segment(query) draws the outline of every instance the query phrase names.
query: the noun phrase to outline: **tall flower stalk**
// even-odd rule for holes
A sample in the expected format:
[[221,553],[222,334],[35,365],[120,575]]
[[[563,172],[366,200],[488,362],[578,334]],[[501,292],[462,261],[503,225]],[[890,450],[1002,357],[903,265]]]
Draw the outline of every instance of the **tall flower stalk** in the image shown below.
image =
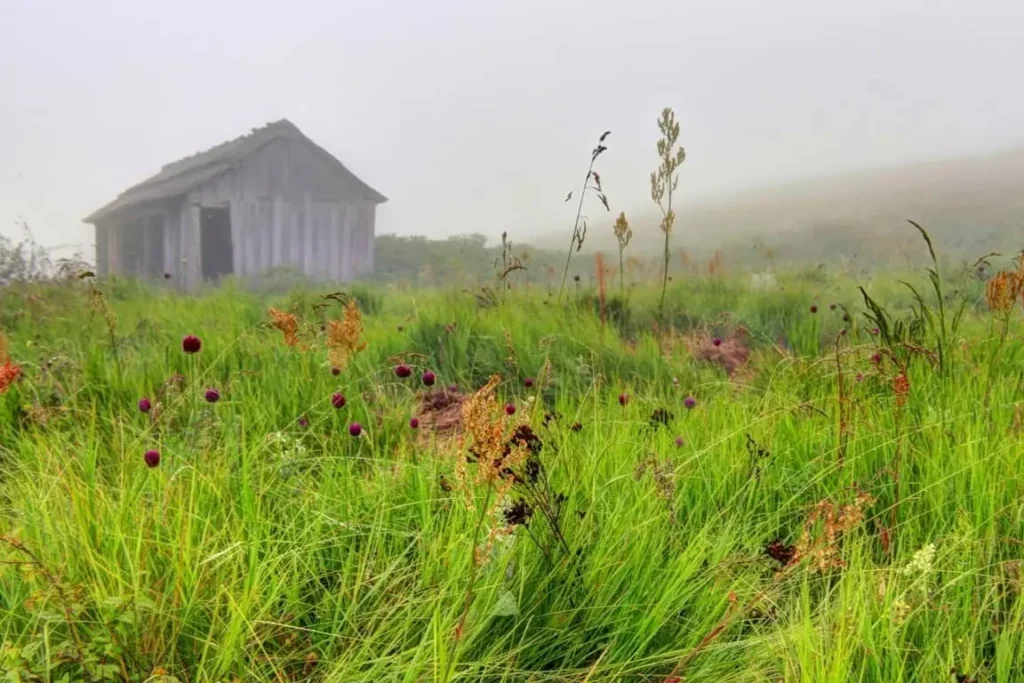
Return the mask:
[[633,233],[624,212],[620,212],[619,216],[612,227],[618,243],[620,285],[620,292],[624,294],[624,252],[630,241]]
[[658,140],[656,147],[660,162],[658,168],[651,173],[651,198],[658,206],[662,214],[660,228],[664,235],[664,263],[662,288],[659,307],[659,352],[662,352],[664,328],[664,308],[671,254],[670,249],[670,237],[676,217],[672,204],[673,196],[678,184],[678,169],[686,159],[685,151],[678,143],[680,127],[671,108],[665,107],[658,121],[658,126],[661,136]]
[[[563,295],[570,263],[573,252],[581,250],[586,234],[587,224],[582,212],[584,199],[589,191],[595,193],[605,209],[609,210],[608,200],[603,191],[599,174],[593,170],[596,160],[607,148],[604,143],[611,131],[605,131],[600,137],[597,145],[592,151],[588,168],[579,198],[577,211],[574,222],[574,226],[568,250],[559,292],[559,301]],[[571,190],[566,197],[565,202],[571,201],[573,194]]]

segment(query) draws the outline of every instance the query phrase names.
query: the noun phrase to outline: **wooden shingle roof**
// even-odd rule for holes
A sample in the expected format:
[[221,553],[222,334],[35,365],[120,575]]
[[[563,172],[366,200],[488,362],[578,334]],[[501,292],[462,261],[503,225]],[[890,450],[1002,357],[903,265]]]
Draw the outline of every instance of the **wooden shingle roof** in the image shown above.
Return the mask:
[[142,182],[127,189],[111,202],[84,218],[85,223],[95,223],[120,210],[150,202],[179,196],[236,167],[248,156],[276,139],[289,137],[303,140],[336,171],[359,187],[367,199],[379,203],[387,202],[386,198],[356,176],[331,154],[317,145],[286,118],[254,129],[248,134],[163,166],[159,173]]

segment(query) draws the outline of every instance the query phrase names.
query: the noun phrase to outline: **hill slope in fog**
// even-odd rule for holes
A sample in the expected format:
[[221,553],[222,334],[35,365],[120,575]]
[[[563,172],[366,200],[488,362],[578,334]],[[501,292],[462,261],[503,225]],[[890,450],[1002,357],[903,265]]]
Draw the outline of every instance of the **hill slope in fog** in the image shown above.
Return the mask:
[[[782,258],[825,259],[838,253],[885,260],[905,247],[916,250],[918,237],[905,223],[909,217],[924,225],[943,249],[959,251],[1016,249],[1024,247],[1024,146],[999,152],[880,169],[856,171],[828,177],[775,185],[680,207],[674,246],[702,251],[722,247],[731,251],[756,245],[773,248]],[[660,248],[661,233],[656,230],[658,216],[653,212],[635,217],[634,250],[647,253]],[[595,228],[587,235],[590,249],[614,250],[616,245],[610,230]]]

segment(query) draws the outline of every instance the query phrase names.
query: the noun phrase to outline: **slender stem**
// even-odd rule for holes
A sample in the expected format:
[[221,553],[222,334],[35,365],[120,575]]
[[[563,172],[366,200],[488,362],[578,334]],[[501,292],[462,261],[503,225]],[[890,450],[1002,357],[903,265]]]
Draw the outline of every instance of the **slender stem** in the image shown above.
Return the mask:
[[620,243],[619,252],[619,258],[620,290],[620,294],[624,296],[624,265],[623,256],[624,248]]
[[583,203],[589,180],[591,176],[593,166],[597,157],[593,154],[588,168],[579,198],[578,207],[565,265],[561,282],[558,300],[561,301],[567,277],[569,267],[574,245],[576,244],[579,233],[579,224]]
[[480,531],[487,516],[493,491],[489,487],[486,498],[476,525],[472,538],[473,543],[470,549],[470,563],[471,573],[464,600],[464,607],[455,631],[453,654],[447,663],[443,680],[447,681],[456,657],[459,644],[464,634],[464,629],[475,594],[475,583],[477,578],[479,567],[476,556],[477,544]]

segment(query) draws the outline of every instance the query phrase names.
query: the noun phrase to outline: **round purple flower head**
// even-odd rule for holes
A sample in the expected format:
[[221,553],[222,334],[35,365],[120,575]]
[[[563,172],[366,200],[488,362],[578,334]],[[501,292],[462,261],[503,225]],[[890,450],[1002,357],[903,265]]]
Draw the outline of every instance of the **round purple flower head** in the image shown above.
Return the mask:
[[185,353],[192,354],[199,352],[202,345],[201,341],[196,335],[186,335],[182,340],[182,348]]
[[818,312],[818,308],[817,305],[812,305],[810,308],[810,312],[813,314],[817,313]]
[[505,405],[505,413],[510,416],[514,415],[516,411],[516,406],[510,403]]
[[687,396],[684,400],[684,405],[686,409],[691,410],[695,408],[697,404],[697,402],[695,398],[691,396]]
[[401,379],[408,378],[412,372],[410,367],[404,364],[400,364],[395,367],[394,370],[396,376]]
[[138,408],[140,412],[144,413],[148,413],[151,409],[152,405],[150,399],[146,397],[144,397],[138,401]]
[[302,416],[298,418],[297,422],[299,426],[304,428],[308,427],[309,423],[308,419],[306,416]]
[[409,422],[409,425],[411,429],[418,429],[420,424],[418,418],[416,417],[412,417]]
[[346,399],[344,395],[339,392],[335,392],[331,397],[331,402],[332,406],[336,409],[340,409],[346,405]]
[[434,372],[430,371],[427,371],[422,374],[421,380],[424,385],[429,387],[434,385],[436,381],[436,376]]
[[623,406],[627,404],[629,400],[629,396],[625,393],[621,393],[618,398],[618,402]]
[[712,340],[712,344],[716,347],[720,347],[722,343],[722,339],[717,337]]
[[159,451],[155,450],[147,450],[144,455],[144,460],[147,466],[151,468],[156,468],[159,464],[161,459]]
[[528,377],[523,380],[524,387],[528,388],[532,388],[534,385],[534,378],[530,377]]
[[341,369],[338,367],[331,367],[331,372],[333,376],[337,376],[341,374]]
[[205,392],[204,396],[206,401],[209,403],[216,403],[220,398],[220,394],[218,390],[214,388],[208,388]]
[[676,437],[675,441],[674,442],[677,448],[678,447],[682,447],[684,444],[684,439],[681,437]]
[[361,424],[357,422],[354,422],[349,425],[348,429],[349,433],[352,437],[359,437],[362,432],[362,428]]

